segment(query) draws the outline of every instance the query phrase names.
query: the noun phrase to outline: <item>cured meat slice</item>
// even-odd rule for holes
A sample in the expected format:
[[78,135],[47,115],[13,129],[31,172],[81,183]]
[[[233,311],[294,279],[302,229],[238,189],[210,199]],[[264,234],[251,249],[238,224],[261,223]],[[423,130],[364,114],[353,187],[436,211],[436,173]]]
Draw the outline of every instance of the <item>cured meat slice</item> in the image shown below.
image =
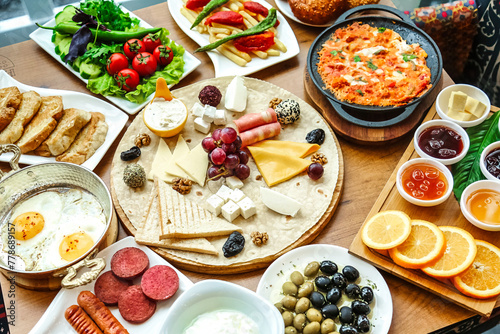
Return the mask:
[[143,274],[141,281],[141,287],[145,295],[152,299],[159,301],[168,299],[175,294],[179,287],[179,277],[173,268],[165,265],[158,265],[150,268]]
[[279,135],[281,129],[281,125],[277,122],[267,124],[263,125],[257,127],[240,133],[240,137],[242,141],[242,148],[252,144],[262,140],[267,139]]
[[95,283],[94,291],[97,298],[98,298],[106,305],[117,305],[120,294],[126,290],[132,283],[128,281],[123,280],[114,275],[112,271],[107,271],[99,276]]
[[143,293],[142,288],[138,285],[134,285],[129,287],[126,291],[121,294],[118,303],[118,308],[123,318],[128,321],[132,323],[142,323],[149,319],[154,313],[156,309],[156,302],[150,299]]
[[241,132],[263,125],[275,122],[277,122],[277,116],[276,112],[271,108],[266,109],[268,110],[257,113],[252,113],[246,114],[234,121],[235,125],[236,125],[239,132]]
[[116,252],[113,256],[111,260],[111,269],[114,274],[119,277],[123,279],[133,279],[141,275],[149,266],[149,260],[145,252],[138,248],[132,247],[126,247]]

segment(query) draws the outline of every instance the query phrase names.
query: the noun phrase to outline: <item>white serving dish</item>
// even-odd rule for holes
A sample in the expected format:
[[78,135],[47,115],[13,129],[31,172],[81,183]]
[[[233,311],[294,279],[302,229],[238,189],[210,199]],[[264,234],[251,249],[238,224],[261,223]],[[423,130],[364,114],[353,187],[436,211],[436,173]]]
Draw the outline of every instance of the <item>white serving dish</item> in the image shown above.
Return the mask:
[[197,283],[190,289],[180,296],[172,305],[169,312],[164,320],[164,325],[159,333],[164,334],[180,334],[201,314],[218,310],[229,310],[242,312],[256,322],[259,327],[259,333],[272,334],[280,334],[284,333],[284,325],[282,317],[278,310],[267,300],[250,290],[235,284],[219,280],[206,280]]
[[[467,133],[462,127],[455,123],[450,121],[436,119],[438,120],[431,120],[420,125],[417,129],[414,135],[414,146],[416,151],[420,157],[425,158],[433,159],[442,163],[445,165],[451,165],[456,163],[463,159],[467,153],[470,145],[470,141],[469,137]],[[445,159],[436,158],[429,155],[421,149],[418,144],[420,135],[422,134],[422,132],[431,127],[435,127],[436,126],[443,126],[449,128],[453,130],[461,136],[463,145],[463,148],[459,155],[453,158]]]
[[[409,202],[416,205],[426,207],[439,205],[448,199],[452,192],[454,182],[453,180],[453,176],[449,169],[445,165],[440,162],[433,159],[425,158],[417,158],[408,161],[403,164],[398,170],[396,178],[396,185],[397,189],[401,196]],[[441,197],[437,199],[433,200],[421,200],[413,197],[406,192],[403,187],[402,182],[402,173],[413,164],[422,164],[420,163],[432,165],[443,172],[446,178],[448,183],[448,187],[446,193]]]
[[497,142],[492,143],[485,148],[481,153],[480,162],[479,161],[481,171],[486,178],[493,181],[500,182],[500,179],[496,178],[489,172],[488,171],[486,165],[486,156],[493,151],[497,149],[500,149],[500,141],[495,141]]
[[489,189],[497,191],[495,192],[500,192],[500,182],[496,181],[488,180],[482,180],[472,183],[466,187],[462,193],[460,202],[460,206],[462,213],[469,222],[479,228],[489,231],[500,231],[500,217],[498,217],[499,221],[499,224],[493,225],[484,223],[474,217],[470,212],[467,205],[467,200],[472,193],[478,190],[483,189]]
[[[438,95],[436,99],[436,110],[438,114],[442,119],[446,120],[451,121],[465,128],[470,127],[477,125],[481,123],[487,118],[491,108],[490,98],[481,90],[477,87],[465,84],[455,84],[447,87],[442,90]],[[449,99],[453,91],[460,91],[466,94],[471,97],[476,99],[486,105],[486,110],[483,115],[479,118],[475,120],[469,121],[459,121],[447,116],[448,106]]]

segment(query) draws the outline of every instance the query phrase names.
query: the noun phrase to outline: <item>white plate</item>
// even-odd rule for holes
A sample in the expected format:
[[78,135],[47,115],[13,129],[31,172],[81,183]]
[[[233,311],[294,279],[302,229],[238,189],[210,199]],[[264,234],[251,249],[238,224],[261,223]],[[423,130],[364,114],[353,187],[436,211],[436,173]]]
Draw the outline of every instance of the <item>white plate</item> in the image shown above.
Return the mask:
[[[62,97],[64,108],[78,108],[88,111],[99,112],[105,115],[106,121],[108,125],[108,130],[105,141],[91,157],[81,165],[91,170],[95,168],[123,128],[128,120],[128,116],[120,110],[106,102],[92,96],[78,92],[54,89],[40,88],[27,85],[19,82],[12,78],[4,71],[0,69],[0,88],[12,86],[17,86],[21,92],[32,90],[37,92],[42,96],[58,95]],[[55,161],[55,157],[47,157],[37,156],[30,153],[26,154],[22,154],[19,163],[28,165]],[[9,162],[13,154],[9,153],[0,155],[0,161]]]
[[[52,31],[50,30],[38,28],[28,36],[50,55],[81,80],[87,84],[88,80],[81,77],[79,73],[73,69],[70,65],[61,60],[61,57],[55,53],[55,47],[51,40],[52,36]],[[129,101],[124,98],[112,96],[103,96],[129,114],[133,115],[142,109],[152,98],[153,94],[152,94],[141,104],[137,104]],[[180,80],[181,80],[194,70],[194,69],[202,63],[186,50],[184,54],[184,59],[185,63],[184,68],[184,72]],[[129,13],[131,17],[139,18],[137,16],[122,6],[121,8],[125,13]],[[151,28],[152,26],[141,19],[140,26],[148,28]],[[44,26],[55,26],[55,18],[44,24]],[[168,86],[172,87],[173,85]]]
[[[64,316],[64,312],[69,306],[77,304],[77,300],[78,294],[82,291],[88,290],[93,292],[94,288],[94,281],[84,286],[72,289],[61,289],[39,321],[30,332],[30,334],[73,333],[75,332]],[[130,334],[159,333],[164,321],[166,315],[175,299],[185,291],[190,288],[193,284],[189,279],[178,270],[174,268],[179,277],[179,288],[175,295],[168,300],[157,303],[157,307],[153,316],[145,322],[141,324],[132,324],[124,320],[116,306],[109,307],[113,314],[128,331]],[[147,247],[135,243],[134,237],[127,237],[111,245],[99,253],[97,257],[104,257],[106,261],[106,267],[102,272],[110,270],[110,263],[111,258],[115,252],[126,247],[136,247],[141,249],[148,255],[151,267],[155,265],[170,265],[168,262]],[[140,278],[134,280],[134,284],[139,284]]]
[[[277,37],[287,46],[287,52],[283,53],[279,56],[262,59],[255,57],[244,67],[239,66],[215,50],[206,52],[214,64],[215,73],[215,77],[240,75],[244,76],[261,70],[294,57],[301,51],[293,31],[281,14],[277,13],[280,24],[277,28]],[[184,3],[182,0],[170,0],[167,2],[170,13],[180,28],[192,39],[199,45],[202,46],[209,44],[208,34],[200,34],[198,31],[190,29],[191,24],[188,19],[181,14],[180,10]],[[262,0],[254,0],[267,8],[273,7],[270,4]]]
[[296,270],[302,271],[309,262],[316,261],[331,260],[339,266],[339,270],[346,265],[353,265],[360,273],[361,280],[357,284],[361,286],[371,286],[374,292],[374,300],[370,305],[373,314],[369,315],[372,326],[371,334],[387,334],[391,324],[393,311],[392,300],[390,291],[384,279],[377,269],[370,264],[349,254],[347,249],[335,245],[315,244],[297,248],[283,255],[277,259],[270,265],[261,278],[257,288],[257,294],[268,300],[273,304],[279,301],[284,297],[279,293],[284,282],[288,280],[291,273]]
[[332,25],[335,21],[336,20],[332,20],[329,22],[324,24],[318,25],[307,23],[300,20],[294,15],[289,4],[287,0],[275,0],[276,5],[279,10],[286,16],[294,21],[304,25],[316,27],[328,27]]

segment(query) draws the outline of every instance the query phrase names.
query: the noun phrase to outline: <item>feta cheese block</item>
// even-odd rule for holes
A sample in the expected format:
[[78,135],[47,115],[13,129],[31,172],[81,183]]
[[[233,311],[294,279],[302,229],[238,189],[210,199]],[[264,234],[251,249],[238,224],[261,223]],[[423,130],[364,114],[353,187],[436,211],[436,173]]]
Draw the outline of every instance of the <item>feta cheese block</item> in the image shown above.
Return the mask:
[[217,109],[215,113],[214,122],[215,125],[224,125],[227,123],[226,119],[225,110],[221,109]]
[[215,194],[224,200],[224,203],[228,201],[231,195],[232,191],[230,188],[224,185],[223,184]]
[[240,207],[234,202],[230,200],[225,204],[221,207],[222,216],[230,222],[231,222],[235,219],[240,215]]
[[240,213],[243,218],[247,219],[255,214],[256,214],[256,207],[254,203],[249,197],[245,197],[245,198],[238,202],[237,203],[237,204],[240,208]]
[[225,98],[225,109],[232,111],[241,112],[246,109],[247,97],[247,89],[241,76],[235,76],[230,83],[227,88]]
[[224,200],[215,194],[212,194],[206,201],[206,209],[212,213],[216,216],[217,216],[221,213],[221,209],[225,202]]
[[205,105],[204,110],[203,116],[202,117],[204,121],[208,123],[212,123],[214,120],[216,113],[217,109],[214,107],[209,105]]
[[210,131],[211,125],[211,123],[204,121],[202,117],[197,117],[194,121],[194,128],[198,131],[202,133],[206,134]]
[[233,191],[232,189],[230,196],[229,195],[229,200],[231,200],[236,203],[240,201],[247,196],[239,189],[234,189]]
[[226,183],[227,186],[231,189],[239,189],[243,187],[244,185],[244,184],[240,179],[235,176],[230,176],[225,179]]
[[285,215],[289,215],[294,217],[300,209],[302,205],[301,203],[279,192],[272,190],[268,188],[260,187],[260,193],[262,202],[270,209],[278,213]]
[[176,160],[176,164],[184,171],[189,175],[189,177],[203,187],[205,183],[208,165],[209,162],[207,153],[204,150],[201,143],[200,143],[188,153],[183,158]]
[[195,116],[198,117],[202,117],[205,109],[204,106],[197,102],[195,102],[195,103],[191,109],[191,113]]

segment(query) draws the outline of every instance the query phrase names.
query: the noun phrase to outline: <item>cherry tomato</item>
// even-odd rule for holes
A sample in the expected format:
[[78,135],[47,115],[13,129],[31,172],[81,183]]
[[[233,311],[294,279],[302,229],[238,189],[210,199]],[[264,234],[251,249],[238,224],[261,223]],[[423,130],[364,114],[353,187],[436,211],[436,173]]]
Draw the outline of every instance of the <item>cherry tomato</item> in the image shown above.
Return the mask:
[[261,51],[265,51],[269,49],[274,43],[274,33],[269,31],[265,31],[264,33],[242,37],[234,39],[234,45],[237,50],[244,52]]
[[141,40],[137,39],[129,39],[124,45],[124,52],[127,57],[131,60],[140,52],[142,52],[146,51],[144,44]]
[[154,57],[159,65],[164,66],[169,65],[172,60],[174,56],[174,54],[170,47],[161,45],[157,47],[156,47],[153,53]]
[[114,53],[108,58],[106,67],[108,72],[110,75],[114,75],[123,69],[128,68],[128,60],[126,56],[120,53]]
[[135,57],[132,62],[132,66],[134,70],[135,70],[142,76],[148,76],[152,74],[156,71],[157,66],[157,62],[155,58],[151,53],[145,52],[139,52]]
[[127,68],[118,72],[115,78],[119,87],[124,90],[129,92],[135,90],[140,81],[140,76],[135,70]]
[[151,33],[145,36],[144,36],[142,40],[144,44],[146,49],[145,51],[151,53],[153,53],[156,47],[157,47],[162,44],[158,33],[153,34]]
[[203,7],[211,1],[209,0],[187,0],[185,7],[192,10],[195,10],[201,7]]

